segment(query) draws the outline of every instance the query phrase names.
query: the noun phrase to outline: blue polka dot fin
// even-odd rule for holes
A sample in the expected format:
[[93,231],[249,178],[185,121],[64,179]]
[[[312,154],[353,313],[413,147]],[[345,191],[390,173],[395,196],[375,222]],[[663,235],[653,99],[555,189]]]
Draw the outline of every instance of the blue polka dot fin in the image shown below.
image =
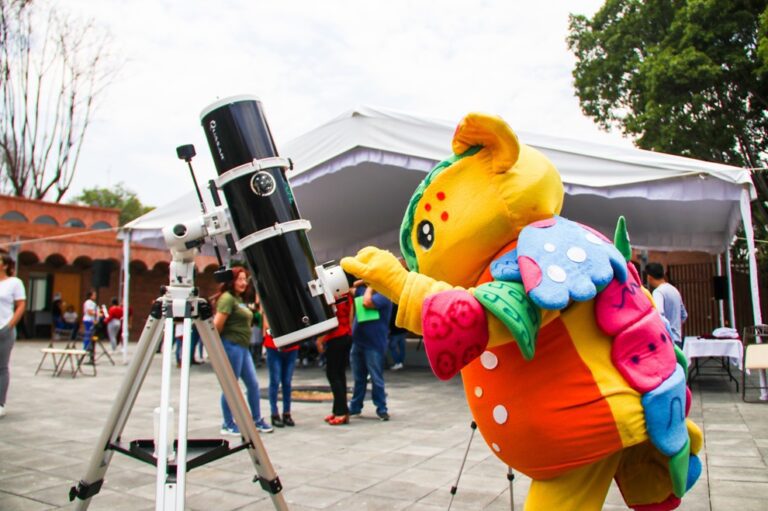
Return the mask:
[[[612,243],[584,226],[556,215],[552,224],[531,225],[521,230],[516,251],[516,269],[505,259],[504,269],[499,269],[499,275],[509,276],[503,280],[512,279],[518,273],[529,291],[530,298],[541,308],[553,310],[563,309],[571,300],[586,301],[595,297],[599,289],[603,288],[615,278],[622,282],[626,280],[628,273],[625,258]],[[525,257],[538,267],[538,274],[520,270],[520,260]],[[526,282],[534,279],[538,282]]]

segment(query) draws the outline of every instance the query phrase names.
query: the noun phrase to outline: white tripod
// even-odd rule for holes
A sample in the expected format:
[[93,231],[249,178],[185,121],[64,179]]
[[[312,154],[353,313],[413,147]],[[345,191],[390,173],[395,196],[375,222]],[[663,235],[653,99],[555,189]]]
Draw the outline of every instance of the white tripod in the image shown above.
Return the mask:
[[[186,474],[189,470],[246,448],[257,473],[255,479],[270,495],[276,510],[288,510],[282,492],[282,487],[264,447],[218,334],[213,325],[211,308],[205,300],[198,298],[194,282],[194,259],[199,242],[171,245],[170,285],[165,287],[163,296],[156,301],[143,329],[135,354],[108,417],[84,478],[70,490],[70,500],[78,500],[75,508],[82,511],[88,508],[91,498],[99,492],[114,451],[118,451],[143,461],[157,465],[156,510],[183,511],[185,504]],[[191,329],[194,321],[220,385],[242,435],[242,444],[231,448],[227,440],[188,440],[187,424],[191,354]],[[160,341],[163,337],[159,437],[157,447],[152,440],[136,440],[127,445],[121,443],[121,436]],[[178,430],[174,463],[172,454],[168,448],[168,438],[170,391],[172,345],[174,334],[174,320],[183,320],[183,342],[182,347]],[[173,234],[178,239],[189,239],[190,234],[198,241],[197,233],[187,233],[185,225],[179,224],[166,232],[166,240]],[[200,235],[204,233],[204,226],[200,226]],[[179,232],[179,226],[184,227],[184,232]]]

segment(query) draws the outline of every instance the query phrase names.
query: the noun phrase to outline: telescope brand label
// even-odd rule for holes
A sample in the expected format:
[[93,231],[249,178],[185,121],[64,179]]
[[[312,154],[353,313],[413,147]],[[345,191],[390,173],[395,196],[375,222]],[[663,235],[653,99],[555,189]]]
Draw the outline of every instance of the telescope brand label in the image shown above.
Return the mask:
[[276,190],[276,184],[272,175],[264,171],[260,171],[253,175],[250,182],[251,190],[258,196],[263,197],[271,195]]
[[215,120],[210,120],[209,127],[213,137],[217,151],[221,161],[225,161],[225,157],[223,152],[221,143],[216,130],[217,124]]

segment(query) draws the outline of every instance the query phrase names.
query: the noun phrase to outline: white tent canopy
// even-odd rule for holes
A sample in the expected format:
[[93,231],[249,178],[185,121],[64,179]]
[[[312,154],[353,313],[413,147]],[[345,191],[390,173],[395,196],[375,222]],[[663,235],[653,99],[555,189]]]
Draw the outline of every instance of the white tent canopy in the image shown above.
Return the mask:
[[[313,224],[309,235],[318,263],[352,254],[361,247],[370,244],[398,251],[399,228],[408,200],[418,184],[435,164],[450,155],[451,141],[456,123],[366,107],[352,110],[280,147],[280,154],[293,159],[294,169],[289,175],[302,216]],[[740,223],[745,222],[747,234],[752,233],[749,202],[756,194],[748,171],[734,167],[637,149],[598,144],[517,131],[521,142],[537,148],[549,157],[560,171],[567,195],[562,216],[593,226],[611,238],[618,215],[625,215],[634,247],[661,250],[695,250],[716,254],[726,251]],[[134,241],[162,243],[159,228],[179,219],[186,219],[200,213],[197,196],[191,193],[128,224]],[[760,322],[759,303],[755,303],[756,323]],[[753,266],[753,289],[757,288],[756,272]]]
[[[352,252],[370,239],[389,248],[397,248],[397,231],[411,193],[435,163],[450,155],[451,140],[456,124],[368,108],[361,108],[349,112],[286,144],[280,152],[295,161],[291,179],[302,214],[314,224],[310,237],[320,259],[333,258]],[[661,250],[697,250],[720,254],[728,246],[741,219],[740,200],[744,192],[752,199],[755,193],[748,171],[734,167],[636,149],[604,145],[518,131],[521,142],[539,149],[551,159],[561,173],[567,195],[563,215],[590,225],[611,236],[618,214],[626,216],[633,246]]]
[[[125,225],[123,231],[131,231],[131,241],[155,248],[167,248],[161,232],[164,227],[173,225],[181,221],[190,219],[200,216],[202,212],[197,196],[194,192],[180,197],[164,205],[149,212]],[[206,198],[206,207],[211,207]]]

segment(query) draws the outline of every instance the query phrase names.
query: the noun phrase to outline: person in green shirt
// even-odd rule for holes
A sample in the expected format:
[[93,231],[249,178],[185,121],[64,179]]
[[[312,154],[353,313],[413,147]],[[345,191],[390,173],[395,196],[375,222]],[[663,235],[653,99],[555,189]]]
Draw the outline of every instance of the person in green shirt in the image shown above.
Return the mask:
[[[226,352],[236,378],[242,379],[246,387],[247,400],[257,429],[263,433],[273,432],[273,428],[265,422],[260,413],[260,394],[256,371],[250,352],[251,327],[253,318],[253,313],[243,301],[242,296],[249,284],[247,271],[241,267],[232,268],[233,280],[221,285],[220,291],[214,298],[216,311],[213,322],[222,339],[222,344]],[[234,420],[229,406],[222,392],[221,401],[223,420],[221,434],[240,435],[240,431]]]

